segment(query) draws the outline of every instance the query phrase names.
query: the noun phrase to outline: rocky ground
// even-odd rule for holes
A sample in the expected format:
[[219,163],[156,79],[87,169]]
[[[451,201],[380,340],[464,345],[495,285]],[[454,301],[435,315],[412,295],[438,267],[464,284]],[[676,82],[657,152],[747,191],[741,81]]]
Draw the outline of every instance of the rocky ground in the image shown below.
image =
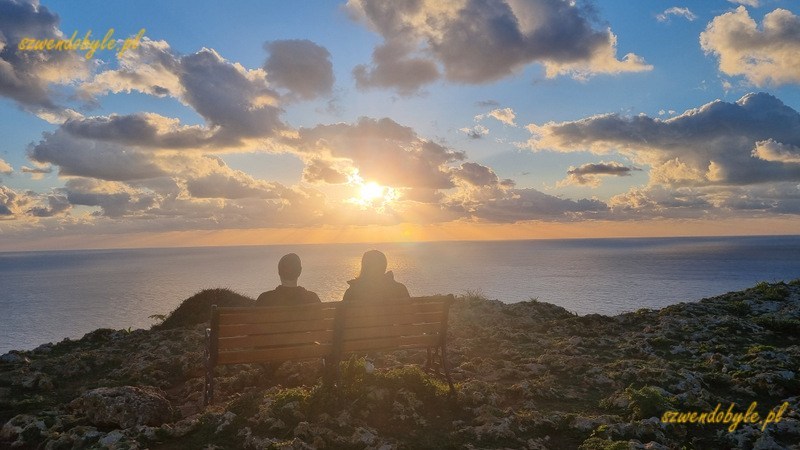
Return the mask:
[[[451,312],[450,358],[459,393],[450,397],[441,378],[418,369],[424,352],[396,351],[379,356],[374,373],[367,373],[362,360],[353,359],[342,365],[343,385],[335,392],[320,386],[320,361],[288,362],[276,369],[253,364],[218,368],[218,394],[213,406],[202,408],[202,374],[203,320],[210,304],[242,304],[251,300],[225,290],[206,290],[189,299],[160,325],[150,330],[95,330],[82,338],[0,356],[0,448],[150,448],[154,449],[215,448],[521,448],[544,449],[800,448],[800,279],[789,283],[759,284],[751,289],[653,311],[648,309],[612,317],[597,315],[577,316],[557,306],[534,301],[508,305],[474,296],[459,297]],[[710,411],[718,404],[744,412],[754,400],[762,417],[773,407],[789,403],[782,420],[761,430],[761,424],[741,424],[733,433],[723,424],[664,424],[660,419],[665,411]]]

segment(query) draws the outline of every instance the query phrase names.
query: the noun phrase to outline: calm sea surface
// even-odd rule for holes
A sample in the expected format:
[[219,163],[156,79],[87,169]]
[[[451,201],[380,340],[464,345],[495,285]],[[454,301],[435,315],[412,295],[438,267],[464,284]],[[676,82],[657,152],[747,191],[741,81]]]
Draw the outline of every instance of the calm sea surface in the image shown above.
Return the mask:
[[300,254],[304,267],[301,285],[317,292],[324,301],[340,299],[350,279],[358,272],[361,253],[375,247],[386,253],[397,280],[406,284],[412,295],[479,291],[489,298],[511,303],[536,298],[581,314],[595,313],[612,314],[644,308],[656,308],[745,288],[761,281],[800,279],[800,236],[787,237],[612,239],[482,242],[448,242],[401,244],[349,244],[118,250],[0,253],[0,354],[12,349],[31,349],[42,343],[78,337],[96,328],[148,328],[153,322],[149,315],[169,313],[185,299],[204,288],[227,287],[252,297],[279,284],[276,261],[288,251]]

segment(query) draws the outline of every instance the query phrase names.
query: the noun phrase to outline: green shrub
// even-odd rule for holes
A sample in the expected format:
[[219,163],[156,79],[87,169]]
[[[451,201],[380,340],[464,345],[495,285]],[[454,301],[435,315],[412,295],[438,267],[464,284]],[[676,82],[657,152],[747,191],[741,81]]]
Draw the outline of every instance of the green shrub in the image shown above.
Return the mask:
[[773,284],[765,282],[758,283],[753,289],[765,300],[778,301],[787,299],[789,295],[789,290],[786,284],[782,282]]
[[644,419],[652,417],[661,417],[661,415],[672,407],[671,401],[665,396],[664,396],[659,388],[652,386],[646,386],[637,390],[630,387],[625,389],[625,394],[630,400],[629,408],[633,419]]

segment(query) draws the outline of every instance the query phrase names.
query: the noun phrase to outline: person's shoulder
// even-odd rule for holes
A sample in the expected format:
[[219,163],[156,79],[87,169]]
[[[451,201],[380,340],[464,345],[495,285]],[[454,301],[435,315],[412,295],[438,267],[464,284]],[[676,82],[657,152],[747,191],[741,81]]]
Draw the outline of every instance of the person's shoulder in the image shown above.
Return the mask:
[[321,303],[321,300],[317,294],[313,291],[308,290],[303,287],[299,288],[302,289],[302,297],[304,301],[304,303]]
[[254,303],[254,306],[266,306],[276,298],[277,294],[277,289],[272,289],[274,290],[267,291],[260,294]]

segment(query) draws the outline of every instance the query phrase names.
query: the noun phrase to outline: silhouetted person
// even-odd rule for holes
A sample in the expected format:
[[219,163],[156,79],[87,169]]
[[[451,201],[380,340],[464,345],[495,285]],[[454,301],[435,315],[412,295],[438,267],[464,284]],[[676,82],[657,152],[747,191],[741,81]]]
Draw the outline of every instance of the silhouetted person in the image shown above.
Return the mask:
[[350,286],[344,294],[343,301],[376,301],[409,298],[410,295],[405,285],[394,280],[392,271],[386,272],[387,264],[386,256],[378,250],[370,250],[363,254],[360,275],[356,278],[347,282]]
[[298,286],[297,281],[302,271],[301,261],[298,255],[291,253],[281,257],[278,266],[278,272],[282,283],[276,289],[262,293],[255,302],[255,306],[289,306],[321,302],[317,294],[302,287]]

